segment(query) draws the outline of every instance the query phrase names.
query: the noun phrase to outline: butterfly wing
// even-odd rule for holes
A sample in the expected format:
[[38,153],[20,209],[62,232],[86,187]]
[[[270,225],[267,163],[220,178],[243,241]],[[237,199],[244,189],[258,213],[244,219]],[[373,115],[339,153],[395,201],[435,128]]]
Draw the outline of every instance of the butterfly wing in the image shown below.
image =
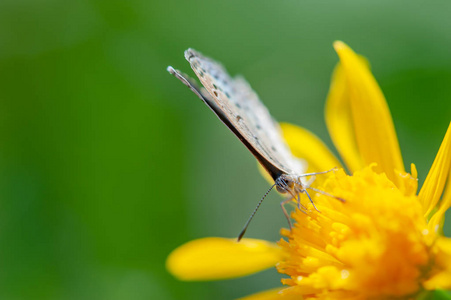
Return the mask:
[[185,53],[186,58],[205,89],[199,89],[189,77],[171,68],[173,74],[192,89],[215,113],[223,122],[243,143],[253,154],[261,164],[275,180],[282,174],[301,174],[305,172],[306,168],[305,162],[294,157],[282,138],[279,126],[271,116],[266,108],[247,82],[241,77],[232,78],[227,72],[222,65],[192,49],[188,49]]

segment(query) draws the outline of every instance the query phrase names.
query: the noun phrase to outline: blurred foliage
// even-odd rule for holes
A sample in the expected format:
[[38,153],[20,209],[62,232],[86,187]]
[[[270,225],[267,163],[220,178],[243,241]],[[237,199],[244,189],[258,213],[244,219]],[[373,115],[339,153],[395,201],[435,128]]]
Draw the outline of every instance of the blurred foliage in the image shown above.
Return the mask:
[[[374,73],[386,96],[393,115],[406,165],[415,162],[423,181],[451,119],[451,38],[449,34],[451,1],[308,1],[304,0],[262,1],[143,0],[112,1],[1,0],[0,8],[0,299],[227,299],[278,286],[281,278],[274,269],[241,279],[208,283],[182,283],[165,272],[165,258],[172,249],[190,239],[207,236],[236,236],[268,184],[259,175],[253,158],[196,97],[166,72],[167,65],[190,71],[182,52],[190,46],[223,62],[231,72],[245,75],[276,118],[310,128],[332,147],[323,121],[323,108],[331,73],[337,60],[331,45],[334,40],[341,39],[370,60]],[[271,194],[248,230],[248,236],[276,241],[279,237],[278,230],[285,225],[277,194]],[[450,235],[449,222],[444,232]]]

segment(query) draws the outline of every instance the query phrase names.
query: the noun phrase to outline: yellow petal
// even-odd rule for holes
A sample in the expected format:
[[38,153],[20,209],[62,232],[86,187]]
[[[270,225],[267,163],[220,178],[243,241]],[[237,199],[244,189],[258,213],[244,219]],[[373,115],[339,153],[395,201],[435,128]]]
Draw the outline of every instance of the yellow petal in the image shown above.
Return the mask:
[[170,273],[179,279],[188,281],[197,280],[212,280],[232,278],[248,275],[275,266],[276,263],[281,260],[282,253],[279,247],[275,244],[261,240],[251,239],[243,239],[239,242],[233,239],[211,237],[191,241],[179,247],[172,252],[167,259],[166,266]]
[[430,231],[435,232],[441,233],[442,227],[443,229],[445,211],[446,212],[447,211],[451,204],[451,175],[448,180],[448,183],[445,189],[445,190],[443,198],[440,203],[439,209],[434,213],[433,214],[430,219],[428,225]]
[[434,265],[433,276],[428,280],[423,283],[424,287],[428,290],[443,289],[451,289],[451,238],[441,237],[437,240],[436,245],[438,249],[438,253],[436,255],[436,260]]
[[448,182],[442,199],[440,203],[439,209],[433,214],[428,224],[430,229],[437,232],[441,232],[443,228],[444,222],[444,217],[445,213],[451,205],[451,176],[448,177]]
[[354,131],[359,151],[365,166],[374,162],[378,163],[375,171],[380,172],[385,172],[388,177],[398,186],[399,177],[395,170],[405,172],[397,138],[390,112],[383,94],[369,69],[357,55],[343,42],[337,41],[333,44],[338,54],[347,80],[349,93],[349,100],[351,108]]
[[360,155],[355,138],[350,105],[349,100],[349,92],[347,87],[347,83],[343,68],[339,63],[334,71],[329,92],[326,103],[325,114],[325,118],[327,127],[332,140],[337,149],[348,168],[352,173],[363,168],[364,164]]
[[240,298],[240,300],[275,300],[279,299],[290,300],[299,300],[301,296],[292,294],[288,295],[283,295],[279,292],[284,289],[286,288],[275,288],[277,289],[273,289],[254,294],[243,298]]
[[340,163],[337,159],[327,147],[319,138],[309,131],[303,128],[287,123],[282,123],[281,127],[284,137],[294,156],[304,159],[308,162],[308,172],[319,172],[328,170],[337,167],[341,167]]
[[401,192],[406,196],[412,196],[417,195],[418,187],[418,176],[417,170],[415,164],[411,163],[411,169],[410,173],[398,171],[400,175],[401,183],[398,187]]
[[[419,194],[419,201],[422,203],[425,213],[426,218],[436,206],[443,192],[444,187],[448,177],[450,177],[451,161],[451,123],[450,123],[437,155],[422,187]],[[442,215],[449,208],[451,200],[445,198],[441,205],[444,210],[439,211]]]

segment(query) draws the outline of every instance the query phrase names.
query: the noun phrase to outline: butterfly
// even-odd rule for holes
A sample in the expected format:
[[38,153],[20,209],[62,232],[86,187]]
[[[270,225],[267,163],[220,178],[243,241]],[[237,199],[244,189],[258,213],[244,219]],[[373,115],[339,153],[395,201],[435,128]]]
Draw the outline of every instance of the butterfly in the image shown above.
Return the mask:
[[306,176],[319,174],[326,172],[312,173],[305,173],[307,166],[305,161],[294,156],[289,149],[283,138],[278,124],[261,101],[255,92],[243,77],[231,77],[221,64],[192,49],[187,49],[184,54],[186,59],[204,87],[200,88],[193,79],[170,66],[166,69],[178,79],[192,90],[248,149],[273,179],[274,183],[262,198],[246,223],[238,238],[238,242],[242,238],[250,222],[266,195],[275,187],[281,193],[291,195],[287,200],[282,201],[281,206],[291,228],[291,222],[284,205],[293,199],[297,199],[299,209],[304,210],[298,195],[305,192],[314,206],[313,202],[306,191],[308,184],[305,180]]

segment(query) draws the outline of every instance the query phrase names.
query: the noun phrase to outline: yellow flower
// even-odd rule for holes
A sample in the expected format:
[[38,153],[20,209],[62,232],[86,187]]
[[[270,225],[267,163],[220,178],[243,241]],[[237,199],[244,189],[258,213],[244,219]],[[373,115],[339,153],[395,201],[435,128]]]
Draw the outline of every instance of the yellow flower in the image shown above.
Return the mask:
[[354,53],[348,46],[341,42],[335,42],[334,46],[341,60],[333,76],[326,107],[326,120],[330,135],[349,171],[349,175],[323,143],[307,130],[288,124],[281,124],[284,136],[294,154],[309,161],[309,172],[326,170],[339,165],[339,170],[317,177],[314,187],[346,200],[344,203],[320,193],[312,196],[318,211],[306,199],[302,199],[308,214],[296,210],[292,215],[295,222],[292,230],[282,229],[282,234],[285,238],[274,244],[264,241],[244,239],[238,244],[235,239],[209,238],[192,241],[176,249],[167,259],[167,269],[181,280],[212,280],[242,276],[275,266],[279,272],[289,277],[282,279],[283,287],[250,296],[245,299],[274,299],[278,298],[307,299],[414,299],[430,290],[451,288],[451,239],[442,236],[443,216],[451,204],[451,123],[448,128],[435,160],[419,193],[417,193],[417,171],[412,163],[410,173],[406,172],[389,110],[384,97],[365,60]]

